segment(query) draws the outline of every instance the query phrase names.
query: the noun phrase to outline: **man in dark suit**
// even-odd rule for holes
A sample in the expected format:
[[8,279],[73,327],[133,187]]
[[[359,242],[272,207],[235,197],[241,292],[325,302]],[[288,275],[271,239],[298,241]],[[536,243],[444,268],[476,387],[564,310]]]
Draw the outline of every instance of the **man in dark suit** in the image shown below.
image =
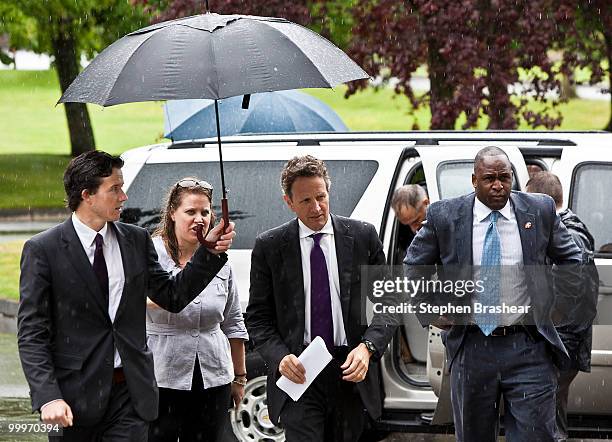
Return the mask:
[[540,193],[548,195],[554,200],[561,221],[568,231],[581,251],[583,260],[581,289],[576,303],[573,324],[557,324],[557,330],[569,354],[571,361],[568,367],[559,371],[556,399],[557,407],[556,417],[557,429],[557,442],[565,442],[568,437],[568,425],[567,412],[569,388],[579,371],[591,372],[592,324],[597,312],[597,306],[599,287],[599,276],[594,261],[594,239],[587,227],[578,216],[568,208],[561,210],[563,205],[563,190],[559,178],[551,172],[540,172],[533,175],[526,185],[526,190],[531,193]]
[[[426,221],[409,248],[405,261],[407,275],[417,271],[417,266],[429,265],[454,266],[480,266],[475,272],[488,272],[483,291],[476,300],[485,305],[499,305],[500,296],[493,303],[491,296],[503,292],[504,301],[514,306],[530,306],[528,315],[508,313],[457,318],[440,317],[434,324],[446,330],[442,334],[446,349],[451,381],[451,396],[457,440],[462,441],[486,442],[497,440],[500,396],[504,396],[506,439],[512,441],[553,441],[555,430],[555,399],[556,377],[554,363],[562,366],[570,360],[551,319],[551,312],[555,301],[551,281],[545,267],[547,259],[567,269],[567,275],[559,279],[564,287],[559,294],[572,298],[580,279],[575,278],[581,259],[580,252],[556,214],[554,201],[547,196],[512,192],[512,167],[506,154],[499,148],[487,147],[476,155],[472,180],[476,193],[434,203],[429,208]],[[512,271],[513,279],[505,282],[490,269],[499,269],[504,276]],[[506,292],[502,290],[509,283],[511,289]]]
[[[95,150],[74,158],[65,170],[64,181],[68,204],[73,213],[65,222],[31,238],[24,246],[21,262],[20,301],[18,316],[18,346],[23,369],[30,388],[33,410],[40,410],[42,422],[63,425],[63,441],[146,441],[148,423],[157,416],[158,393],[153,370],[153,358],[146,345],[145,310],[147,296],[168,311],[178,312],[203,290],[227,260],[225,253],[234,235],[233,227],[221,237],[214,250],[200,248],[182,272],[173,277],[159,266],[155,249],[147,231],[138,227],[117,222],[127,197],[123,191],[122,159]],[[210,235],[211,240],[218,239],[223,229],[220,224]]]
[[[329,178],[324,163],[310,156],[292,158],[285,166],[281,178],[285,201],[298,218],[258,236],[252,253],[250,295],[246,316],[249,334],[268,367],[267,395],[271,420],[285,429],[288,441],[357,441],[365,424],[364,406],[374,420],[380,416],[382,404],[379,361],[395,328],[376,316],[369,328],[362,320],[362,310],[360,265],[385,265],[385,258],[381,243],[373,226],[367,223],[329,214]],[[316,336],[321,336],[334,358],[309,387],[296,403],[275,385],[281,374],[297,384],[305,382],[305,370],[297,357]]]

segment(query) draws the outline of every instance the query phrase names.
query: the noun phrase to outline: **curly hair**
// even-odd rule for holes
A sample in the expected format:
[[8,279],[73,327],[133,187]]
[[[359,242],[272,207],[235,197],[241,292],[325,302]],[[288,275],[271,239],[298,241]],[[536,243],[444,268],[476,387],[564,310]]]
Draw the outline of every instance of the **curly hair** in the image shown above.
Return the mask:
[[201,181],[194,177],[185,177],[170,187],[168,192],[164,201],[164,207],[161,211],[159,223],[152,236],[161,236],[165,247],[173,261],[179,266],[180,251],[178,242],[175,231],[175,223],[172,219],[172,215],[182,203],[184,196],[191,194],[203,195],[207,197],[211,205],[211,219],[208,230],[209,231],[213,228],[216,218],[212,206],[212,189],[196,185],[188,187],[184,187],[179,184],[183,181],[192,181],[196,183]]
[[292,197],[292,186],[296,179],[300,177],[321,177],[325,182],[327,191],[329,191],[331,185],[331,181],[324,162],[310,155],[299,157],[295,157],[289,160],[285,165],[281,174],[281,186],[284,193],[286,195],[290,198]]

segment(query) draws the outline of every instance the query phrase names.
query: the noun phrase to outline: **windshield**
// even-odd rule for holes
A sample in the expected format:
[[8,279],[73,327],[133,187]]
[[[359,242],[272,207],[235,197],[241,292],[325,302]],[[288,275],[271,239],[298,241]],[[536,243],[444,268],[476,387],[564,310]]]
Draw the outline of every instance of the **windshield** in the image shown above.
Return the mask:
[[[230,219],[236,223],[237,235],[233,243],[233,249],[251,249],[258,234],[292,219],[293,215],[284,202],[280,185],[280,173],[286,161],[246,161],[244,162],[224,162]],[[216,214],[220,216],[220,207],[221,189],[219,167],[217,162],[197,163],[177,163],[145,164],[127,191],[129,197],[122,215],[122,221],[136,224],[153,231],[159,222],[160,208],[170,186],[185,176],[195,176],[210,182],[214,186],[213,207]],[[356,161],[326,161],[332,184],[330,195],[330,211],[337,215],[350,216],[376,172],[379,164],[375,161]]]

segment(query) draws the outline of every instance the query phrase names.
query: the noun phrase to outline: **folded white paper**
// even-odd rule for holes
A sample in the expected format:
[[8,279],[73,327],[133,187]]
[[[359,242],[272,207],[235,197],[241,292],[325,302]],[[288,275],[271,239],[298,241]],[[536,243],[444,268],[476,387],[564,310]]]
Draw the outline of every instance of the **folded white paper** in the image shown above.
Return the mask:
[[303,385],[295,383],[282,375],[277,381],[277,386],[291,397],[295,402],[299,399],[314,380],[332,359],[332,355],[328,351],[322,338],[317,336],[305,349],[298,358],[306,370],[306,381]]

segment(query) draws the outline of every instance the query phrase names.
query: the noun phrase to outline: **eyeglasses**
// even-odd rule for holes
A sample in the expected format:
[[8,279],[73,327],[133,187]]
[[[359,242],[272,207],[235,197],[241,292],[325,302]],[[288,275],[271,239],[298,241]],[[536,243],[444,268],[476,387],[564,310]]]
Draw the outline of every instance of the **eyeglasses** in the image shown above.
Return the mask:
[[209,182],[192,179],[182,179],[176,183],[176,188],[196,188],[198,187],[210,191],[212,194],[213,187]]

